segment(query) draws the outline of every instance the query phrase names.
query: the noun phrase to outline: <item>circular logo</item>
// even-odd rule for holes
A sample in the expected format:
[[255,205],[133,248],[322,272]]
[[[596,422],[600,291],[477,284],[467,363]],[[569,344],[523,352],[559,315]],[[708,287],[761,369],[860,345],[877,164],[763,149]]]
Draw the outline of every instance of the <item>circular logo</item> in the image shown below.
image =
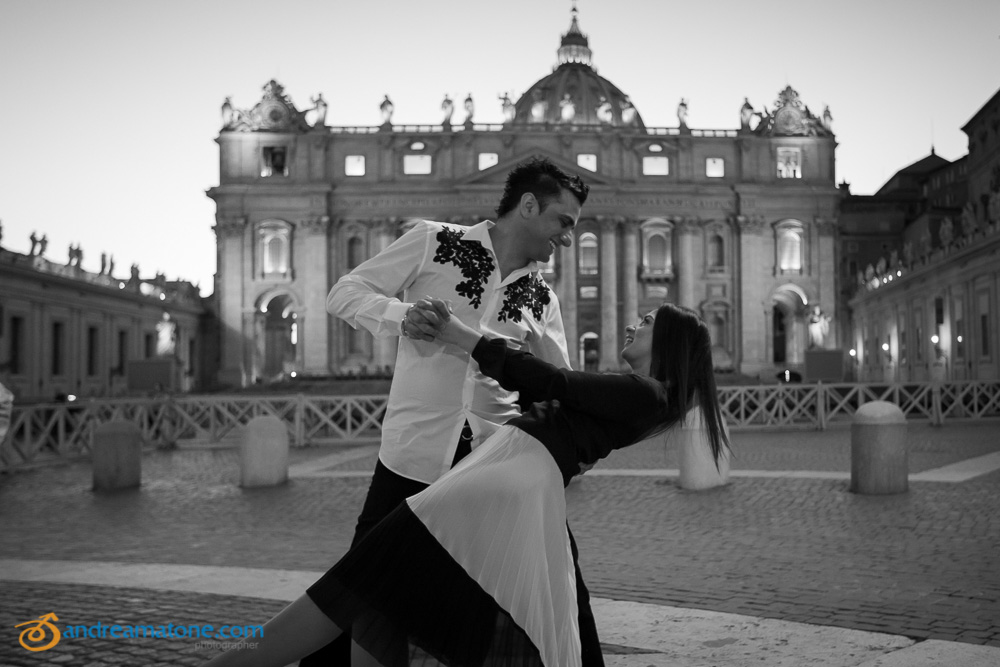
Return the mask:
[[61,639],[61,630],[50,621],[59,621],[55,613],[49,613],[34,620],[19,624],[14,627],[19,627],[27,625],[32,625],[21,632],[19,639],[21,646],[29,651],[36,652],[48,650],[58,644]]

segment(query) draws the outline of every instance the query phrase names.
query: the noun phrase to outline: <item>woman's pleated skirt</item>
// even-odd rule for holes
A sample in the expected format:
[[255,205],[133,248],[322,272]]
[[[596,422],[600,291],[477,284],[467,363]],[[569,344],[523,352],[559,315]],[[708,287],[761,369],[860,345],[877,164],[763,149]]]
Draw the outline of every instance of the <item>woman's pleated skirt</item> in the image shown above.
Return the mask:
[[539,441],[516,428],[504,426],[428,489],[408,499],[369,533],[308,591],[308,595],[340,628],[352,628],[352,638],[387,667],[407,664],[399,658],[399,643],[406,640],[444,664],[457,667],[494,666],[579,667],[581,656],[575,573],[567,529],[563,478],[552,456]]

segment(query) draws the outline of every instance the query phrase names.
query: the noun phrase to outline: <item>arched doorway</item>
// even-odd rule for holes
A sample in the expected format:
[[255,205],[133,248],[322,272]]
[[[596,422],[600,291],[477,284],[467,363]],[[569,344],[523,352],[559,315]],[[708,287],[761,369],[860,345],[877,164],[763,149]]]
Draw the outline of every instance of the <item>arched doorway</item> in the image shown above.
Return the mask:
[[255,351],[254,368],[256,382],[272,382],[281,380],[294,373],[297,367],[297,356],[299,324],[294,301],[286,294],[279,294],[263,300],[256,314],[255,325]]
[[582,370],[590,372],[595,372],[599,370],[600,356],[600,342],[598,334],[593,332],[586,332],[580,336],[579,352],[580,356],[579,361],[579,365]]
[[770,361],[775,365],[797,365],[803,363],[806,338],[804,315],[810,300],[802,287],[789,283],[780,287],[773,292],[771,302],[770,337],[771,356]]
[[788,330],[786,324],[789,314],[781,305],[777,304],[773,307],[772,320],[772,362],[776,364],[784,364],[787,360],[787,352]]

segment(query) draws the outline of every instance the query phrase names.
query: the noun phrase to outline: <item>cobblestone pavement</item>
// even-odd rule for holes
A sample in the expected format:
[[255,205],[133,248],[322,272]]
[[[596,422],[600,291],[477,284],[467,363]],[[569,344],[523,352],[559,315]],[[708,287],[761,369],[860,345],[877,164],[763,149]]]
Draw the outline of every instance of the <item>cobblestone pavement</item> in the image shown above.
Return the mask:
[[[724,488],[695,493],[680,490],[672,478],[586,475],[567,491],[570,521],[580,546],[585,576],[596,596],[733,613],[926,638],[1000,646],[1000,470],[961,483],[911,482],[908,494],[878,497],[849,494],[847,479],[739,476]],[[237,455],[234,450],[154,451],[143,459],[143,487],[111,494],[92,493],[90,464],[78,463],[0,476],[0,557],[323,570],[346,550],[368,481],[364,476],[296,478],[279,488],[239,489]],[[283,604],[220,596],[67,585],[2,582],[0,627],[10,627],[52,609],[95,618],[196,618],[214,622],[266,618]],[[734,470],[850,471],[850,429],[838,428],[823,432],[736,432]],[[911,474],[1000,451],[1000,424],[951,424],[944,427],[910,426]],[[48,655],[44,660],[19,648],[14,633],[0,643],[0,665],[73,664],[136,664],[129,656],[147,649],[121,639],[88,663],[70,654]],[[662,445],[645,445],[618,452],[600,465],[607,470],[676,468],[674,453]],[[366,445],[329,470],[334,473],[371,470],[375,448]],[[164,664],[197,664],[204,657],[187,642],[183,651],[160,639]],[[307,463],[346,449],[308,448],[292,452],[292,463]]]

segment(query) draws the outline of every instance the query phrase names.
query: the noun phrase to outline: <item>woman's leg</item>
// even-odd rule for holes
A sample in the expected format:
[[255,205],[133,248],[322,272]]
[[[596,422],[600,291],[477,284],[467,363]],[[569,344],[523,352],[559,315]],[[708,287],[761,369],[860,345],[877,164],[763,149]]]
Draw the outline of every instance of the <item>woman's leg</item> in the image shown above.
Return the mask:
[[245,643],[257,646],[232,650],[211,660],[204,667],[283,667],[329,643],[341,634],[341,630],[319,609],[307,595],[302,595],[264,625],[262,638],[247,638]]

